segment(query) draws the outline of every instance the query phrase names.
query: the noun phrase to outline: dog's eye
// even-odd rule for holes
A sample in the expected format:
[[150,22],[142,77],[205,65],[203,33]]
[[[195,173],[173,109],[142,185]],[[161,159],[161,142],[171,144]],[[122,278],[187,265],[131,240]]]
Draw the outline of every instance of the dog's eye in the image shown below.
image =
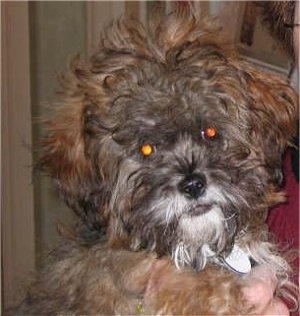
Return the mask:
[[202,139],[207,140],[211,140],[215,139],[218,135],[217,129],[215,127],[211,127],[211,126],[206,128],[201,131],[201,135]]
[[147,144],[143,144],[140,148],[140,152],[141,152],[143,156],[147,157],[153,154],[154,152],[154,146],[150,144],[146,143]]

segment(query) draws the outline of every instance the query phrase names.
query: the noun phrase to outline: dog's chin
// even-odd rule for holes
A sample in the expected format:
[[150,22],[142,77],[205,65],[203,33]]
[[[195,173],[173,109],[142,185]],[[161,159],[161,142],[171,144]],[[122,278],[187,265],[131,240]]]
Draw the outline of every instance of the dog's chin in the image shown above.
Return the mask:
[[227,244],[232,242],[228,238],[226,222],[226,219],[220,207],[213,205],[204,204],[197,207],[188,214],[183,214],[179,220],[177,230],[179,238],[173,250],[173,258],[177,267],[185,265],[193,265],[198,271],[205,267],[206,263],[210,261],[215,262],[217,258],[224,250]]

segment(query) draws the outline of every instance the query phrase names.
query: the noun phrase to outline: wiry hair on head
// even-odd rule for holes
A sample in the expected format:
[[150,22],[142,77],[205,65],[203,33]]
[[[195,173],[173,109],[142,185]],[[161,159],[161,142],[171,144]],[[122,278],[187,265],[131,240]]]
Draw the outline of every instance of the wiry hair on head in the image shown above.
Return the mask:
[[[71,62],[69,74],[62,78],[61,102],[54,117],[49,119],[46,125],[47,133],[40,143],[40,154],[36,167],[52,178],[65,201],[92,231],[101,231],[107,235],[112,245],[130,246],[138,240],[142,245],[147,237],[155,245],[164,229],[152,228],[137,234],[130,221],[138,216],[131,214],[134,207],[139,208],[159,198],[153,188],[162,185],[162,179],[169,180],[169,173],[175,173],[189,162],[195,170],[200,167],[199,157],[208,153],[217,157],[220,150],[230,166],[232,183],[243,173],[248,175],[241,186],[235,185],[245,209],[247,199],[255,201],[252,206],[260,208],[282,200],[282,196],[276,190],[282,152],[288,144],[296,129],[294,122],[297,116],[297,96],[281,77],[260,72],[245,61],[240,60],[223,39],[219,29],[201,23],[188,6],[184,6],[167,16],[157,14],[145,25],[135,19],[118,19],[104,30],[98,48],[87,63],[77,57]],[[217,138],[223,145],[216,149],[199,138],[201,128],[207,124],[214,124],[223,130],[223,137]],[[146,141],[155,143],[156,153],[148,159],[142,158],[138,149]],[[172,151],[176,151],[173,170],[169,170],[164,158]],[[191,158],[177,158],[194,145],[200,148],[192,150]],[[224,163],[216,157],[214,166],[225,169]],[[152,162],[165,175],[160,177],[155,168],[149,172]],[[224,172],[219,172],[220,179],[229,181]],[[250,180],[258,186],[246,190]],[[171,220],[169,230],[177,229]],[[248,197],[242,199],[242,187]],[[187,203],[180,200],[175,208]],[[249,209],[245,214],[245,219],[251,215]],[[144,218],[141,225],[151,222]],[[137,186],[132,189],[125,190],[126,186]],[[207,168],[212,166],[207,158],[207,164]],[[123,200],[119,197],[128,192]],[[177,142],[181,143],[176,147],[172,146]],[[161,222],[157,212],[157,222]],[[250,177],[250,168],[254,172]]]

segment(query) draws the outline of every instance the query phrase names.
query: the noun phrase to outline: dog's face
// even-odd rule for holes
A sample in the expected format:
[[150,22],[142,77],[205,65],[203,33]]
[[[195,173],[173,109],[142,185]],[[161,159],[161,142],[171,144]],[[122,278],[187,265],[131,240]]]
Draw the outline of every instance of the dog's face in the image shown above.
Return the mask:
[[213,33],[199,24],[193,16],[185,12],[172,15],[164,19],[151,22],[148,31],[135,22],[117,23],[106,32],[99,50],[91,59],[90,64],[84,65],[78,60],[71,65],[72,75],[63,82],[65,98],[59,115],[49,122],[49,133],[42,142],[42,154],[37,165],[54,178],[62,195],[67,203],[93,231],[103,230],[112,246],[128,247],[135,250],[141,248],[155,249],[159,255],[170,254],[178,264],[191,264],[201,269],[209,258],[228,253],[233,245],[235,236],[243,230],[254,229],[263,222],[265,208],[281,200],[282,196],[276,190],[281,177],[280,165],[282,153],[294,131],[297,108],[296,94],[280,78],[259,72],[220,47]]

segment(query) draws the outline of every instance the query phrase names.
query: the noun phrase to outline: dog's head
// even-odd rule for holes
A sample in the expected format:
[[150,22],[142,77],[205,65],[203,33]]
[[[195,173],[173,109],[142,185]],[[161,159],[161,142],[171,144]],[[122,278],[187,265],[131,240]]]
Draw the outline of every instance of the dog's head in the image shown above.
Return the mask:
[[42,141],[42,153],[37,165],[53,178],[66,202],[81,218],[92,231],[104,230],[111,245],[116,247],[143,248],[154,249],[160,254],[172,254],[177,262],[187,262],[201,268],[209,257],[228,252],[232,246],[234,238],[240,231],[250,229],[263,222],[265,208],[281,200],[282,196],[277,189],[281,177],[281,156],[295,130],[295,122],[297,115],[297,98],[292,89],[279,77],[263,73],[235,57],[229,49],[220,46],[216,33],[198,22],[193,15],[185,11],[154,19],[145,27],[133,20],[114,23],[104,34],[99,49],[85,65],[78,58],[72,63],[70,75],[63,80],[63,99],[60,111],[48,124],[48,133]]

